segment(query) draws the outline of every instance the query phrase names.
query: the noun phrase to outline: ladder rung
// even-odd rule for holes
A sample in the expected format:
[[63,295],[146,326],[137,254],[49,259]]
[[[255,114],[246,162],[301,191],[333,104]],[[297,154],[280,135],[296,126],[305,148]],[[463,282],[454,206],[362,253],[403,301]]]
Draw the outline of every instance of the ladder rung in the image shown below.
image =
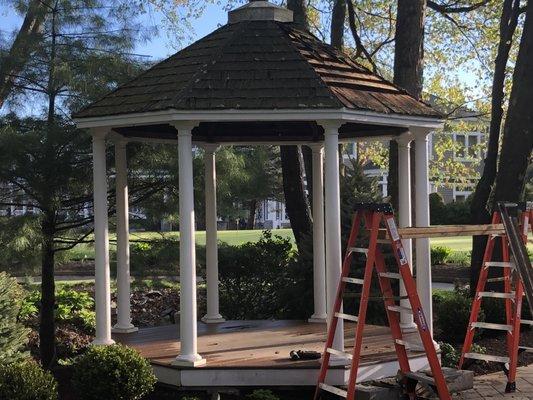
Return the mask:
[[377,243],[380,244],[389,244],[390,246],[391,242],[389,239],[377,239]]
[[399,273],[389,272],[382,272],[378,274],[380,275],[378,276],[383,277],[391,279],[401,279],[401,275]]
[[363,279],[348,277],[343,277],[342,280],[344,282],[356,284],[362,285],[364,284],[364,280]]
[[485,268],[490,267],[511,268],[513,268],[515,267],[514,263],[510,262],[496,262],[490,261],[492,262],[485,262]]
[[533,347],[523,346],[519,346],[518,349],[524,351],[528,353],[533,353]]
[[514,299],[515,295],[514,293],[491,292],[490,292],[478,292],[478,297],[484,297],[497,298],[510,299]]
[[522,323],[520,324],[529,325],[533,326],[533,320],[526,320],[522,319],[520,322]]
[[341,351],[331,348],[327,348],[326,351],[331,354],[346,358],[351,359],[353,359],[353,355],[349,353]]
[[347,396],[347,391],[324,383],[320,383],[319,386],[321,389],[337,395],[346,398]]
[[496,278],[489,278],[485,281],[488,282],[502,282],[506,280],[506,277],[498,277]]
[[335,313],[335,317],[337,317],[345,320],[349,320],[354,322],[358,322],[358,317],[356,316],[351,315],[343,313],[337,312]]
[[479,322],[473,322],[471,325],[472,328],[481,328],[497,330],[512,331],[512,325],[500,324],[495,323]]
[[509,357],[491,355],[475,353],[465,353],[464,356],[465,358],[472,359],[502,363],[508,363],[509,361]]
[[400,306],[395,305],[393,306],[388,306],[387,309],[391,311],[402,313],[408,313],[412,314],[413,312],[411,308]]
[[368,253],[368,249],[366,248],[352,247],[348,250],[351,252],[361,253],[367,255]]

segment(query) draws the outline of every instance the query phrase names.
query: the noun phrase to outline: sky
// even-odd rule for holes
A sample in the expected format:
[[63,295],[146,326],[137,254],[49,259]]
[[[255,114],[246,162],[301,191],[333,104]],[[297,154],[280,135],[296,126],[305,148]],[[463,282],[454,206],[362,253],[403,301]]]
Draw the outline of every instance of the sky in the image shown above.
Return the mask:
[[[227,22],[227,11],[223,10],[222,5],[209,4],[200,17],[191,21],[192,28],[191,37],[186,39],[179,47],[174,46],[173,39],[162,29],[160,35],[147,42],[138,45],[135,52],[150,57],[154,60],[162,59],[176,52],[179,48],[187,45],[206,35]],[[2,2],[0,5],[0,33],[4,35],[8,35],[21,26],[22,18],[15,13],[13,9]],[[159,13],[151,13],[153,14],[143,16],[140,20],[150,24],[163,25],[163,16]]]

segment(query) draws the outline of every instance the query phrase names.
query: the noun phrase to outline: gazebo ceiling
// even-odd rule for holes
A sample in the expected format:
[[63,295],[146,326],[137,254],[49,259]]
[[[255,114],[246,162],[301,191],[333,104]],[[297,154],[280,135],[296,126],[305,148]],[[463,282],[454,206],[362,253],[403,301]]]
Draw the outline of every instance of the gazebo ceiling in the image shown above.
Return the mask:
[[[369,112],[393,116],[420,117],[437,120],[441,118],[441,114],[426,104],[417,100],[402,89],[387,81],[292,23],[292,12],[263,1],[254,1],[229,13],[229,23],[153,67],[74,115],[77,120],[133,114],[145,114],[175,110],[181,112],[243,111],[257,110],[274,115],[282,110],[310,111],[309,120],[314,120],[312,110],[343,110]],[[253,136],[276,138],[290,136],[318,140],[323,131],[313,122],[257,122],[234,122],[230,123],[202,123],[193,133],[197,140],[215,140],[220,137],[236,139]],[[163,138],[171,131],[161,119],[162,124],[152,122],[141,131],[140,127],[114,130],[127,135],[152,137],[160,132]],[[352,124],[344,130],[346,135],[365,136],[365,131],[377,131],[361,124]]]

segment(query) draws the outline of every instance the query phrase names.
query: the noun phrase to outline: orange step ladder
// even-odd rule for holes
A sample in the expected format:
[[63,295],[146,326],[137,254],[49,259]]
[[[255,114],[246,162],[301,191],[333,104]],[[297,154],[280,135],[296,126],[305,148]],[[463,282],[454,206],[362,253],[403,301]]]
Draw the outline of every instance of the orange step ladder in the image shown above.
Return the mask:
[[[493,212],[492,224],[499,224],[504,223],[505,233],[490,235],[487,242],[482,265],[472,305],[471,313],[459,363],[459,369],[464,368],[466,360],[477,360],[500,363],[507,376],[506,393],[516,392],[516,376],[519,351],[533,351],[533,349],[519,345],[520,335],[520,328],[522,324],[533,325],[533,320],[521,320],[523,297],[525,293],[522,274],[531,275],[531,264],[522,266],[517,265],[521,255],[516,253],[527,253],[524,246],[527,242],[527,235],[533,219],[533,210],[530,205],[522,205],[520,212],[520,224],[514,215],[512,220],[508,209],[514,208],[513,212],[518,212],[518,205],[510,203],[500,203],[498,211]],[[507,356],[492,355],[476,353],[471,351],[476,329],[488,329],[505,331],[507,342]],[[483,298],[494,298],[503,299],[506,316],[506,324],[477,321]],[[493,253],[497,239],[501,239],[502,251],[502,261],[493,261]],[[503,282],[503,292],[486,291],[485,287],[488,282]],[[502,269],[502,277],[489,278],[489,271],[492,268]],[[523,243],[510,243],[510,239],[515,242],[520,241]]]
[[[441,400],[451,399],[423,310],[416,290],[416,286],[409,265],[396,225],[390,204],[375,204],[363,203],[355,206],[355,212],[342,269],[342,273],[336,296],[320,371],[314,399],[318,400],[323,392],[328,392],[351,400],[355,399],[356,381],[360,358],[367,307],[370,296],[371,281],[374,269],[376,270],[383,299],[385,304],[392,337],[400,366],[402,386],[410,398],[414,398],[415,388],[418,382],[430,386],[438,395]],[[411,371],[406,348],[409,344],[403,339],[400,324],[400,315],[403,311],[412,313],[432,372],[432,377]],[[347,388],[345,389],[330,385],[325,382],[332,354],[351,359],[351,366]],[[353,351],[349,353],[332,348],[339,318],[357,322]],[[358,316],[348,315],[341,311],[346,284],[353,284],[362,286]],[[364,278],[360,279],[349,276],[354,253],[362,253],[366,255]],[[387,269],[380,245],[391,245],[398,268],[398,272],[391,272]],[[362,222],[369,233],[369,245],[366,249],[355,247]],[[403,280],[407,295],[403,297],[394,295],[390,279]],[[404,298],[409,300],[410,307],[403,307],[395,302]],[[387,239],[378,237],[381,226],[385,228],[387,233]]]

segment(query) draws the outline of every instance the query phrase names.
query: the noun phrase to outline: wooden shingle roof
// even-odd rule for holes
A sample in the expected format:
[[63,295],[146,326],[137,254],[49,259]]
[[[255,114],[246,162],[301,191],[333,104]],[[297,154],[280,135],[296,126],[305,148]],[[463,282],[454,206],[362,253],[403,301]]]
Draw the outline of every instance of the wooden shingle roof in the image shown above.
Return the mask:
[[236,109],[248,110],[305,109],[348,109],[370,111],[381,113],[440,118],[440,114],[428,105],[417,100],[401,89],[353,61],[307,32],[300,30],[292,23],[273,21],[249,20],[223,26],[204,38],[154,66],[134,79],[77,113],[75,118],[94,117],[167,110],[213,110]]

